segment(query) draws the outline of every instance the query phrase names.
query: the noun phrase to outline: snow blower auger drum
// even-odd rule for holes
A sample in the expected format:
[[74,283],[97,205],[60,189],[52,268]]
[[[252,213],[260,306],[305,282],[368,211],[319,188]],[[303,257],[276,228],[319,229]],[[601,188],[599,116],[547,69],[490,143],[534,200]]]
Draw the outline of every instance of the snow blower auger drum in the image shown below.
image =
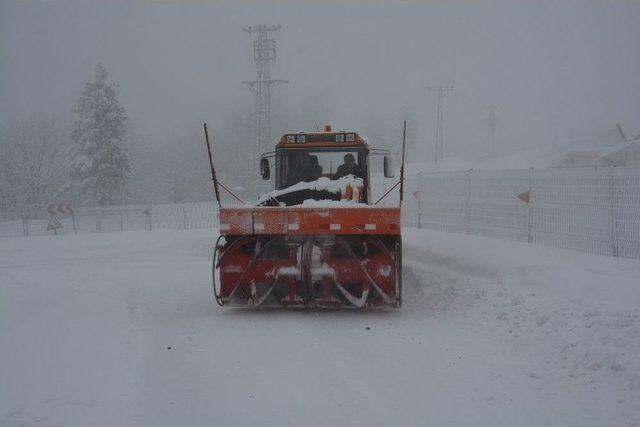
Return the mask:
[[263,236],[226,236],[219,240],[214,256],[213,272],[216,301],[221,305],[263,307],[273,306],[332,307],[399,307],[401,303],[401,281],[400,241],[398,237],[388,236],[293,235]]
[[[215,244],[212,269],[215,300],[220,306],[277,307],[359,307],[401,307],[401,246],[400,207],[381,207],[371,202],[369,159],[371,154],[384,154],[384,176],[389,178],[394,176],[392,159],[386,150],[374,150],[355,132],[333,132],[328,125],[323,132],[286,134],[281,137],[274,152],[263,155],[260,164],[262,178],[270,179],[270,158],[275,157],[275,190],[260,197],[255,206],[221,207],[219,185],[237,200],[242,201],[217,180],[205,124],[205,132],[216,198],[219,204],[220,236]],[[396,187],[400,185],[400,202],[402,198],[403,166],[400,181],[384,194],[380,200]]]

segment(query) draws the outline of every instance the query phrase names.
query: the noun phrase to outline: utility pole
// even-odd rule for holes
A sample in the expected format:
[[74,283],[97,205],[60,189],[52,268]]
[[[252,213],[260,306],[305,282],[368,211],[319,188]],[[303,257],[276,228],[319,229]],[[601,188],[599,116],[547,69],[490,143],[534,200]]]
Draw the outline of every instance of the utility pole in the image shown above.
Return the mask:
[[495,133],[497,124],[496,107],[494,106],[487,106],[487,117],[486,121],[487,127],[487,142],[486,147],[487,151],[486,154],[487,158],[491,158],[496,155],[495,138]]
[[444,156],[443,137],[444,130],[443,121],[443,104],[445,95],[446,95],[453,90],[453,86],[445,87],[441,86],[429,87],[429,90],[436,93],[437,101],[436,133],[436,150],[434,159],[437,164],[442,160]]
[[284,80],[270,79],[270,64],[276,60],[276,44],[274,39],[269,38],[269,33],[281,30],[281,25],[265,26],[267,25],[259,25],[255,27],[250,26],[242,29],[249,34],[255,34],[256,38],[253,42],[253,47],[254,61],[256,65],[256,80],[243,82],[244,84],[248,85],[255,97],[254,118],[254,125],[256,149],[256,156],[260,156],[273,142],[271,132],[271,118],[270,114],[271,106],[271,87],[279,83],[289,83]]

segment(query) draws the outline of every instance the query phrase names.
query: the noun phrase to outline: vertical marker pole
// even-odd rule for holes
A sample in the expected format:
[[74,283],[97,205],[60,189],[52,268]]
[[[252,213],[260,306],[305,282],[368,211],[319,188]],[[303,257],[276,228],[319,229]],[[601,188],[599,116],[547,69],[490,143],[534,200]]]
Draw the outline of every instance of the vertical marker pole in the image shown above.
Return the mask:
[[213,163],[211,146],[209,140],[207,125],[208,124],[204,123],[204,127],[205,139],[208,152],[208,155],[211,173],[214,186],[214,190],[217,203],[218,203],[218,207],[221,207],[220,196],[219,194],[218,183],[215,170]]
[[406,135],[406,119],[403,123],[403,129],[402,152],[402,160],[400,172],[400,180],[399,203],[399,207],[403,206],[402,205],[403,198],[404,176],[405,153]]

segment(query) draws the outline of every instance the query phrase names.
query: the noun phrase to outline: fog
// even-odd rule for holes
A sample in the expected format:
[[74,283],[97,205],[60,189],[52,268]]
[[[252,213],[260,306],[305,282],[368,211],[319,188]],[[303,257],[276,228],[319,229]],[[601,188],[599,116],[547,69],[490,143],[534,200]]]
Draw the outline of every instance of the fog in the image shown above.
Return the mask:
[[[359,1],[344,2],[69,1],[3,1],[0,6],[0,125],[5,126],[27,115],[43,114],[69,124],[74,120],[73,109],[84,83],[92,78],[93,65],[101,61],[119,87],[118,98],[129,116],[130,133],[145,141],[145,147],[175,145],[184,150],[201,150],[201,145],[185,145],[185,141],[198,137],[204,121],[227,139],[223,157],[237,144],[251,144],[252,94],[241,82],[255,79],[251,36],[241,30],[247,25],[280,24],[283,28],[275,34],[278,57],[271,69],[271,77],[290,81],[274,90],[272,100],[273,138],[284,130],[316,127],[328,122],[341,129],[355,129],[370,137],[374,146],[397,147],[402,119],[409,120],[410,161],[432,161],[435,130],[435,98],[428,86],[453,85],[454,89],[445,99],[445,157],[474,158],[485,154],[487,107],[494,106],[497,118],[495,141],[500,153],[550,144],[552,140],[595,138],[613,129],[618,122],[630,132],[638,132],[640,112],[640,3],[625,1],[504,2],[438,1],[377,2]],[[238,138],[228,124],[232,121],[248,124]]]
[[[640,0],[233,0],[0,0],[0,426],[9,426],[467,426],[640,426],[640,17]],[[242,29],[259,25],[282,27],[270,34],[278,48],[269,78],[283,81],[271,88],[271,138],[256,138],[254,115],[257,103],[247,83],[257,80],[253,45],[256,36]],[[211,176],[203,129],[211,136],[216,174]],[[311,130],[310,134],[287,134],[276,156],[269,152],[284,131]],[[448,89],[440,111],[433,88]],[[406,165],[401,166],[404,121],[406,125]],[[312,133],[327,124],[345,132]],[[353,131],[379,150],[370,150]]]

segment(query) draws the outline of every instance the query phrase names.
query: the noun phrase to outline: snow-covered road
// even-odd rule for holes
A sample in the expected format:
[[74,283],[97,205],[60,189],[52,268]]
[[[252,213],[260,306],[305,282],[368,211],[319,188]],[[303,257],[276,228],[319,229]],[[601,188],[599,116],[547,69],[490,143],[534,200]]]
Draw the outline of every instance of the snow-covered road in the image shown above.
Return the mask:
[[626,426],[640,424],[640,261],[591,256],[563,250],[468,236],[407,229],[404,233],[404,308],[392,311],[305,311],[228,309],[214,305],[210,287],[210,256],[215,234],[214,230],[135,232],[92,235],[0,239],[0,426],[121,426],[232,425],[283,426],[377,425],[534,426]]

